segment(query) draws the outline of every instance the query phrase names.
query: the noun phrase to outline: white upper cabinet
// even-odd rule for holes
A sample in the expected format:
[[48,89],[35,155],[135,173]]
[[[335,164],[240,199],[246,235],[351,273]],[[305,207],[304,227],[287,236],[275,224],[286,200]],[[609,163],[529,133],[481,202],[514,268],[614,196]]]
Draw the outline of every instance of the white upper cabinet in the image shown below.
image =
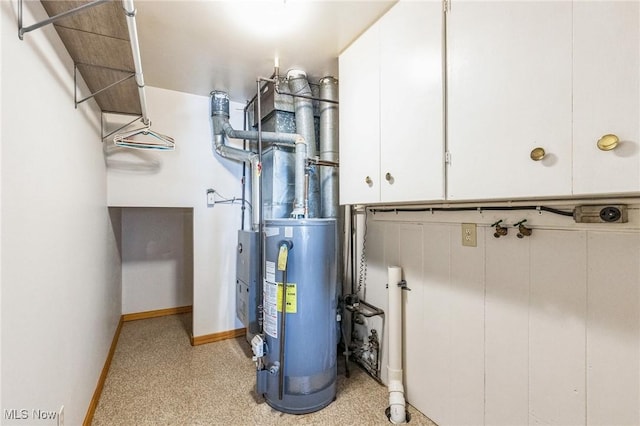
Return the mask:
[[[543,197],[598,196],[640,194],[640,1],[487,1],[451,0],[445,15],[440,1],[400,1],[340,56],[341,103],[340,108],[341,204],[398,203],[443,200],[480,200],[529,199]],[[598,141],[606,135],[610,150],[598,148]],[[446,35],[442,25],[446,16]]]
[[355,41],[339,58],[339,80],[340,84],[339,129],[340,171],[339,187],[341,204],[375,203],[379,201],[380,187],[379,172],[380,152],[379,148],[380,136],[380,129],[379,125],[380,109],[379,77],[380,73],[379,34],[379,26],[376,24]]
[[[573,80],[573,117],[574,194],[623,193],[640,191],[640,1],[613,1],[591,2],[580,1],[573,4],[574,23]],[[596,142],[605,134],[615,134],[620,141],[615,149],[608,151],[599,150]]]
[[[571,126],[572,2],[470,2],[453,0],[448,15],[447,41],[448,61],[448,150],[450,154],[447,194],[451,200],[567,195],[571,193]],[[539,161],[531,160],[531,153],[536,148],[542,148],[546,155]]]
[[385,15],[346,50],[339,58],[340,78],[340,204],[346,204],[439,200],[444,198],[443,133],[442,7],[440,2],[399,2]]
[[380,147],[381,201],[386,202],[432,200],[444,199],[443,75],[442,56],[442,6],[440,2],[425,2],[400,2],[380,20],[381,59],[380,68],[380,121],[381,143]]

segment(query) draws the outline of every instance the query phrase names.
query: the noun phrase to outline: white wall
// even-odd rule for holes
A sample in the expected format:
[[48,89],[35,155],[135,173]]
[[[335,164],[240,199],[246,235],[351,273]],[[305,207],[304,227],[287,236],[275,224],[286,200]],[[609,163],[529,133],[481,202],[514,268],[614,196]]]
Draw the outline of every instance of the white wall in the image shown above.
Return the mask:
[[[2,339],[1,337],[2,325],[2,261],[1,263],[2,255],[2,244],[0,243],[0,407],[2,404],[2,388],[1,377],[2,355]],[[2,125],[2,91],[2,54],[0,54],[0,130]],[[0,200],[2,200],[2,178],[1,180],[2,172],[2,132],[0,131]],[[1,203],[0,206],[0,242],[2,241],[2,214]],[[0,37],[3,33],[3,24],[4,20],[3,17],[0,21]]]
[[[175,138],[176,150],[172,152],[140,152],[109,150],[108,163],[108,201],[110,206],[127,207],[174,207],[193,208],[193,335],[198,336],[240,328],[241,324],[235,317],[235,250],[238,230],[241,224],[240,205],[216,205],[213,209],[206,206],[206,190],[211,187],[229,198],[241,195],[241,164],[215,157],[212,152],[209,113],[209,98],[151,87],[147,87],[147,101],[154,130]],[[231,102],[231,123],[238,128],[242,127],[242,104]]]
[[[386,309],[386,266],[394,264],[400,265],[411,291],[404,293],[404,348],[407,400],[439,425],[470,424],[506,425],[537,424],[562,425],[640,424],[640,213],[636,199],[629,223],[616,225],[574,224],[573,219],[534,212],[404,213],[379,213],[369,217],[366,246],[367,260],[367,300]],[[477,247],[462,247],[461,223],[477,223]],[[512,225],[524,218],[533,229],[532,236],[519,239]],[[508,236],[495,238],[490,225],[501,218],[510,227]],[[383,364],[386,378],[386,355]]]
[[191,209],[169,208],[123,208],[122,216],[122,313],[126,314],[191,305],[193,301],[193,215]]
[[[1,378],[2,360],[2,296],[2,260],[2,244],[0,243],[0,408],[2,408],[2,382]],[[2,131],[0,130],[0,242],[2,241],[2,211],[1,207],[2,193],[2,141]],[[2,116],[3,118],[2,109],[2,88],[3,84],[2,79],[2,54],[0,54],[0,129],[2,129]],[[0,18],[0,37],[3,33],[3,28],[4,18]]]
[[[3,418],[2,424],[35,424],[32,409],[56,411],[65,406],[65,424],[81,425],[103,366],[120,316],[120,260],[116,241],[106,204],[106,171],[100,138],[100,115],[94,103],[85,103],[76,110],[73,104],[73,64],[52,26],[26,34],[24,42],[17,39],[17,2],[2,1],[0,5],[2,17],[1,53],[2,57],[2,237],[2,410],[27,409],[30,421],[10,421]],[[45,18],[46,14],[39,2],[26,2],[24,22],[32,23]],[[38,425],[55,424],[55,421],[37,421]]]

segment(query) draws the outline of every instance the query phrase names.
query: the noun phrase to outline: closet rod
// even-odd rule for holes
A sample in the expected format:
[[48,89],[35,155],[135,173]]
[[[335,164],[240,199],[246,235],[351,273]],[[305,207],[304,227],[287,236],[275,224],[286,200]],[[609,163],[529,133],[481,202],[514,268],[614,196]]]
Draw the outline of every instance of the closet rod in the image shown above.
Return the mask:
[[136,11],[133,0],[122,0],[128,27],[129,35],[135,70],[135,78],[138,88],[141,110],[143,124],[148,126],[150,123],[147,112],[146,97],[144,87],[144,82],[137,30],[136,21]]
[[110,1],[111,0],[95,0],[64,12],[39,22],[27,27],[23,27],[23,0],[18,0],[18,13],[19,39],[22,40],[25,33],[29,32],[55,22],[60,19],[72,16],[85,10],[103,3]]

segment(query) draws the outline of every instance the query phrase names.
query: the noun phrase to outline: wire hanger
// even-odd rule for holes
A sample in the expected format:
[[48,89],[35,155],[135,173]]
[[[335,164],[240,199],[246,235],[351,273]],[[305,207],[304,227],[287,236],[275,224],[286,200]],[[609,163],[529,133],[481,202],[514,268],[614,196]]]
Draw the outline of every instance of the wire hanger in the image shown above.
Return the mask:
[[173,138],[156,132],[150,129],[151,124],[148,120],[144,127],[116,134],[113,139],[115,145],[118,146],[136,149],[153,150],[167,150],[171,151],[175,149],[175,142]]

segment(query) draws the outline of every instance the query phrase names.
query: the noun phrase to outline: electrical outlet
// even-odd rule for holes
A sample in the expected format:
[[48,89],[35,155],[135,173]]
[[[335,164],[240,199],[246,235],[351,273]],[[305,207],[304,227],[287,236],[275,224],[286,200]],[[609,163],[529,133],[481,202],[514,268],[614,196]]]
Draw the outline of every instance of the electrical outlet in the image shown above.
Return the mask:
[[58,413],[58,421],[57,426],[64,426],[64,405],[62,405]]
[[215,191],[211,189],[207,190],[207,204],[210,208],[211,207],[215,204]]
[[477,247],[477,227],[475,223],[462,223],[462,246]]
[[627,205],[584,205],[582,206],[577,206],[574,210],[574,220],[578,223],[624,223],[628,222]]

